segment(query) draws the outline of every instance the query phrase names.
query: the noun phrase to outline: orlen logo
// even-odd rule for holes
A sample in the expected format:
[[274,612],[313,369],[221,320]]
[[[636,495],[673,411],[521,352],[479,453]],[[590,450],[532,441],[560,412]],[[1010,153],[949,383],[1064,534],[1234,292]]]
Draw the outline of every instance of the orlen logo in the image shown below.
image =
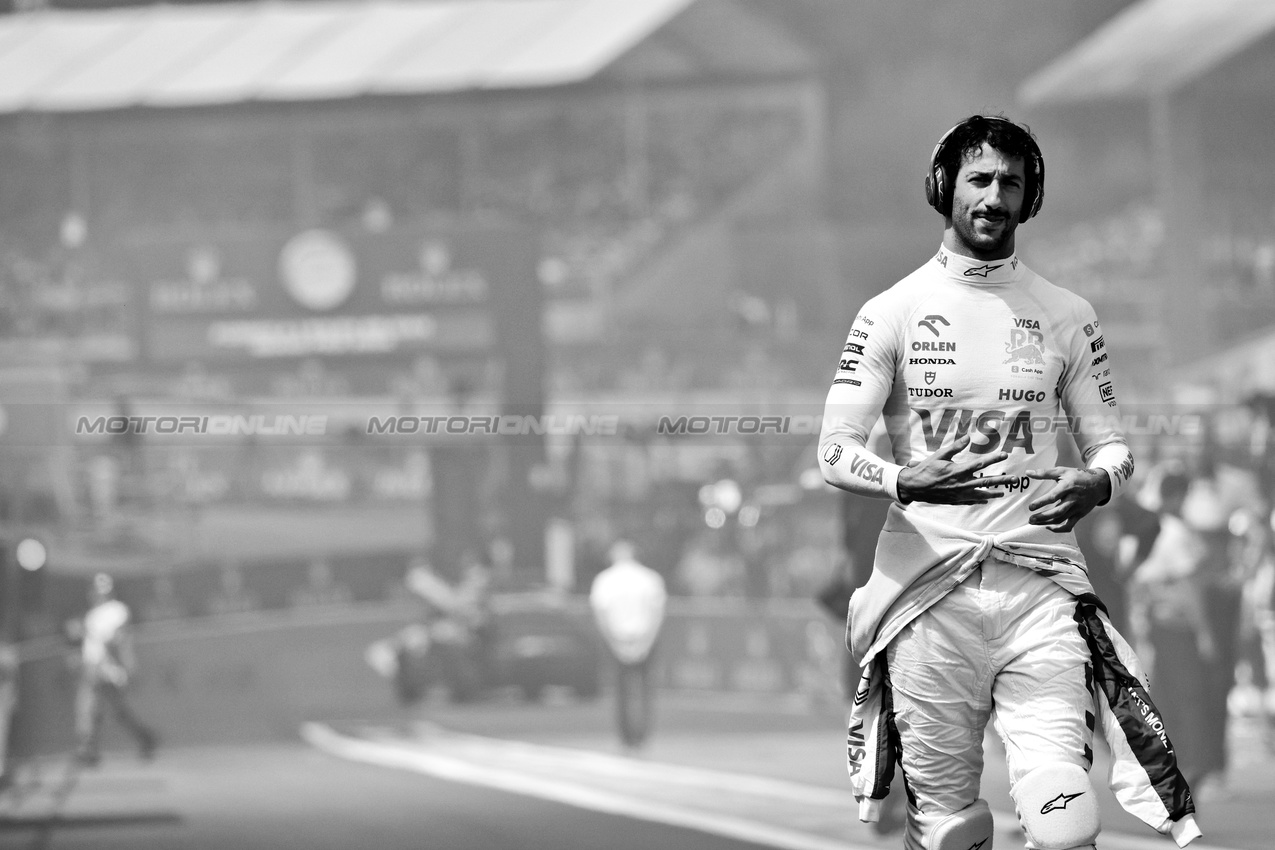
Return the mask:
[[917,322],[919,327],[925,327],[936,336],[941,336],[941,331],[936,327],[936,323],[950,328],[950,324],[943,315],[932,314]]

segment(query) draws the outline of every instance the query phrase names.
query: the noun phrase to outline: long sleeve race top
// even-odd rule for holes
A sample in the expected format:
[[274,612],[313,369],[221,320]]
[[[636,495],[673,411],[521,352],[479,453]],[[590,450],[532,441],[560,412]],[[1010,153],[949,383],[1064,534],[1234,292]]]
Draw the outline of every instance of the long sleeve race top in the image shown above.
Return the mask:
[[[1028,503],[1056,482],[1026,478],[1026,472],[1057,466],[1059,435],[1073,434],[1085,465],[1108,473],[1113,498],[1133,472],[1133,461],[1122,433],[1111,362],[1100,324],[1089,302],[1033,273],[1016,257],[983,262],[941,249],[927,264],[866,303],[853,323],[828,394],[818,452],[821,470],[831,484],[861,495],[894,499],[877,550],[873,575],[854,601],[851,648],[861,662],[891,606],[911,600],[913,616],[935,597],[924,586],[937,576],[960,580],[951,568],[957,558],[968,564],[970,532],[1019,557],[1061,558],[1084,565],[1073,535],[1030,525]],[[955,460],[1006,450],[1009,459],[984,469],[983,475],[1015,475],[1005,496],[980,505],[900,504],[897,483],[900,470],[950,444],[967,432],[973,442]],[[894,460],[878,456],[867,448],[868,435],[878,418],[884,418]]]

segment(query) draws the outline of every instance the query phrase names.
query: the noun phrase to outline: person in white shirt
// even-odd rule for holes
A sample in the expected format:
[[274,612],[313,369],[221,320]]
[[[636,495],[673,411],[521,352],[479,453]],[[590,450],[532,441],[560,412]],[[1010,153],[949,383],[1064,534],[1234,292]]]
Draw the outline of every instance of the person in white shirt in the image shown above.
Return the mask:
[[632,544],[622,541],[613,545],[610,552],[611,565],[599,573],[592,583],[589,600],[595,621],[616,662],[616,692],[617,720],[621,739],[628,748],[640,747],[650,734],[654,691],[650,667],[653,650],[663,622],[667,598],[665,582],[658,572],[638,562]]
[[[1030,271],[1015,253],[1015,229],[1041,208],[1045,161],[1030,132],[1002,117],[974,115],[951,129],[935,147],[926,179],[927,201],[945,217],[944,241],[931,261],[865,304],[852,324],[827,399],[818,459],[827,482],[853,493],[892,500],[868,581],[851,598],[846,640],[863,671],[849,730],[849,765],[862,820],[875,821],[897,763],[908,790],[907,850],[964,850],[992,842],[990,807],[979,798],[984,729],[993,718],[1006,749],[1012,792],[1031,850],[1093,850],[1099,827],[1095,796],[1088,778],[1096,722],[1120,757],[1111,785],[1126,808],[1183,845],[1198,836],[1191,797],[1166,739],[1138,708],[1151,705],[1134,655],[1111,625],[1090,583],[1072,528],[1092,510],[1117,495],[1133,471],[1133,459],[1121,431],[1113,368],[1102,329],[1090,303]],[[1071,432],[1080,450],[1083,468],[1058,465],[1058,432]],[[872,452],[867,437],[882,417],[891,442],[891,459]]]
[[126,690],[136,669],[136,659],[129,630],[130,612],[127,605],[115,598],[113,579],[103,572],[94,577],[90,591],[90,607],[78,625],[80,644],[80,674],[76,700],[77,760],[88,767],[100,762],[100,737],[105,707],[109,704],[119,722],[136,740],[142,759],[153,758],[157,742],[156,734],[136,716],[126,697]]

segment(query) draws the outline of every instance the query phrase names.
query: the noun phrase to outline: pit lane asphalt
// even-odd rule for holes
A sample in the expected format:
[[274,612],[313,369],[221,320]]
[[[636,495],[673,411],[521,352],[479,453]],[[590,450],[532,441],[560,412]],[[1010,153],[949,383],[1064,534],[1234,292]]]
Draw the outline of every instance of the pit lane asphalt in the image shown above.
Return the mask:
[[[130,754],[109,752],[100,769],[81,774],[55,809],[55,793],[66,762],[46,759],[21,806],[8,794],[0,799],[0,848],[137,848],[141,850],[226,848],[458,848],[594,848],[604,842],[615,848],[662,846],[702,850],[772,847],[898,847],[899,835],[880,837],[855,819],[842,759],[844,743],[840,706],[779,699],[741,699],[718,695],[662,694],[653,739],[640,752],[627,752],[616,742],[608,699],[582,704],[563,697],[535,706],[508,700],[460,707],[437,702],[372,718],[319,718],[291,744],[165,750],[153,764],[138,764]],[[1225,790],[1199,802],[1204,848],[1267,850],[1275,833],[1275,775],[1258,727],[1240,718],[1232,736],[1232,770]],[[1167,850],[1174,845],[1122,812],[1105,792],[1103,850]],[[999,750],[990,744],[983,793],[997,810],[998,847],[1019,846]],[[1094,776],[1101,785],[1105,768],[1101,752]]]

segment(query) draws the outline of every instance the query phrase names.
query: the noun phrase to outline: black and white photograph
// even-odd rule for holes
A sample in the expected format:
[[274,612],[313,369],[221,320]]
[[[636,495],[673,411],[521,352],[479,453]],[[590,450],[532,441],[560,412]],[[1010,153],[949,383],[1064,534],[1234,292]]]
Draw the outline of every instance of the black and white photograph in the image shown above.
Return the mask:
[[1275,0],[0,0],[0,850],[1272,850],[1275,840]]

